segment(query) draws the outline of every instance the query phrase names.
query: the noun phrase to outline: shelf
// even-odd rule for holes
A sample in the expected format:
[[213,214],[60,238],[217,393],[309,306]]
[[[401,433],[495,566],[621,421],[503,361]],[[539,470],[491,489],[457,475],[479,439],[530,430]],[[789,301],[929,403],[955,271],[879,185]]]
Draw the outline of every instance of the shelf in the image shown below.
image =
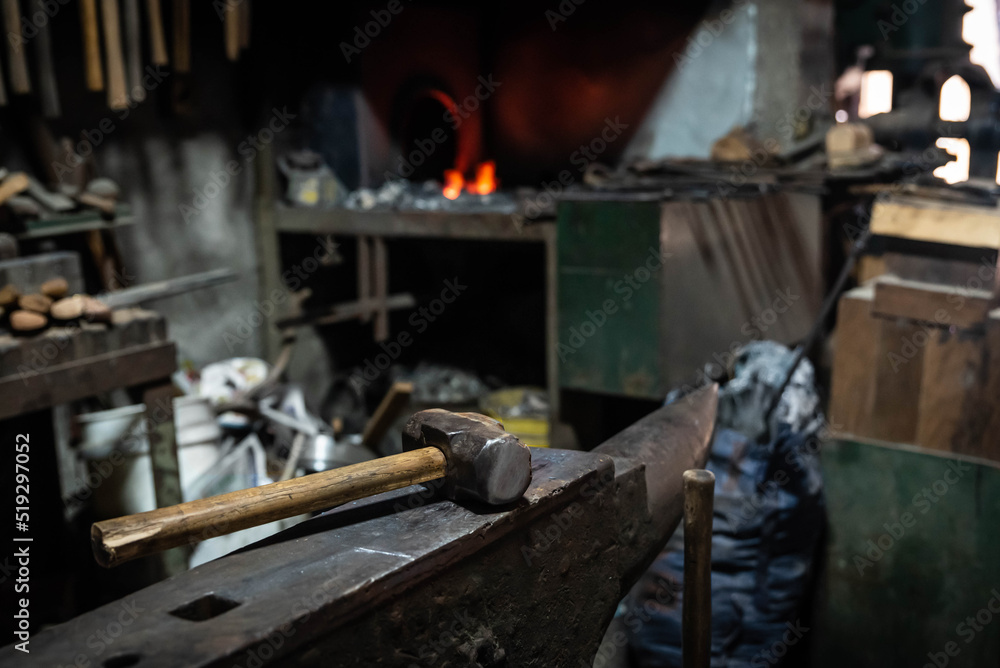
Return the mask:
[[130,206],[122,204],[116,207],[116,215],[114,219],[108,220],[102,218],[98,212],[91,210],[67,214],[60,214],[50,217],[26,222],[26,230],[15,235],[20,239],[43,238],[100,229],[113,229],[123,226],[133,224],[134,220]]
[[359,211],[347,209],[314,209],[302,207],[291,207],[279,204],[275,208],[275,227],[279,232],[325,234],[367,235],[386,237],[438,237],[469,240],[486,240],[520,242],[544,242],[554,237],[555,225],[551,222],[525,224],[520,216],[505,213],[469,212],[440,212]]

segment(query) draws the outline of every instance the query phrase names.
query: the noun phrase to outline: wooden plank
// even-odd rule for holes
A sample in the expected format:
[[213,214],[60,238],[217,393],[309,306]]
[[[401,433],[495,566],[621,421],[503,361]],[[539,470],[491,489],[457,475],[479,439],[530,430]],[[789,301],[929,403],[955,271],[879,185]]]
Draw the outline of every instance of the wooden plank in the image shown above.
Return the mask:
[[920,390],[923,373],[924,347],[929,336],[926,327],[903,319],[873,318],[878,321],[878,332],[874,340],[878,349],[873,368],[875,383],[871,414],[871,437],[878,439],[911,444],[916,443]]
[[992,295],[991,291],[900,279],[894,276],[887,275],[879,278],[875,283],[875,296],[872,311],[878,315],[903,318],[939,325],[955,326],[964,329],[983,326],[992,305]]
[[101,324],[83,323],[65,327],[52,327],[31,338],[0,337],[0,378],[8,376],[32,376],[49,368],[99,354],[110,353],[117,349],[146,344],[167,342],[165,319],[159,314],[138,309],[125,309],[112,312],[114,327],[110,329]]
[[413,391],[413,382],[396,381],[392,384],[388,392],[383,398],[365,427],[362,436],[362,443],[373,446],[377,446],[395,419],[409,401]]
[[857,269],[857,280],[859,284],[863,285],[868,283],[872,280],[887,273],[888,271],[885,259],[881,256],[875,256],[867,255],[859,258]]
[[875,377],[874,372],[878,350],[876,345],[880,332],[880,322],[871,316],[871,308],[874,298],[874,291],[868,286],[849,291],[839,301],[834,342],[835,350],[831,384],[829,416],[832,428],[838,433],[858,435],[871,434],[871,412],[874,401]]
[[0,379],[0,420],[26,412],[43,409],[120,388],[136,386],[168,377],[176,370],[176,351],[173,343],[157,343],[108,353],[51,367],[37,374],[24,376],[7,376]]
[[978,407],[983,381],[981,374],[984,350],[984,336],[965,332],[954,334],[946,330],[933,331],[924,351],[923,377],[921,382],[916,444],[929,449],[975,455],[979,444],[970,445],[979,439],[970,436],[978,430],[970,419]]
[[994,277],[996,273],[995,262],[996,252],[988,252],[977,262],[955,259],[933,257],[890,251],[883,255],[885,269],[882,273],[892,274],[902,279],[934,283],[969,287],[977,289],[993,289]]
[[412,212],[360,211],[344,209],[327,210],[278,205],[275,209],[277,231],[316,234],[372,235],[389,238],[408,237],[443,238],[541,242],[554,233],[554,224],[548,222],[524,224],[513,214],[496,213]]
[[323,309],[280,320],[276,323],[277,330],[282,330],[294,327],[328,325],[352,319],[360,319],[370,314],[378,308],[383,306],[388,310],[397,310],[416,306],[416,300],[409,292],[385,297],[384,300],[367,299],[335,304]]
[[874,234],[955,245],[995,249],[1000,248],[1000,211],[993,208],[954,204],[925,199],[899,197],[886,200],[877,200],[872,212],[871,229]]

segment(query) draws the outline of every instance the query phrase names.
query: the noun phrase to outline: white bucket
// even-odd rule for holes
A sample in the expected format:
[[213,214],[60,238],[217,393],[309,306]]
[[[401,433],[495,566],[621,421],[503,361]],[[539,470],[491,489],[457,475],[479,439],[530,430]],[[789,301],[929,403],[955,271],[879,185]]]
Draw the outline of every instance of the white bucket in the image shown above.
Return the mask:
[[[90,468],[89,482],[100,481],[94,490],[94,507],[99,517],[114,517],[156,509],[155,496],[144,405],[140,404],[82,415],[77,418],[82,427],[81,454]],[[174,398],[176,442],[178,447],[179,469],[183,499],[188,500],[189,484],[208,470],[219,459],[221,431],[209,401],[195,397]]]

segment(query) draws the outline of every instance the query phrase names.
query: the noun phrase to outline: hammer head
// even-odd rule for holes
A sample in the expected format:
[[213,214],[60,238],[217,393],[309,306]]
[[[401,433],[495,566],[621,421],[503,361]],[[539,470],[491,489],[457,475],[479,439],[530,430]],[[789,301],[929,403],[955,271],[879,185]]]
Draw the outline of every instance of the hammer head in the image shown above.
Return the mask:
[[466,498],[496,505],[511,503],[523,495],[531,480],[531,451],[514,436],[504,431],[502,424],[492,418],[476,413],[455,413],[441,409],[430,409],[415,413],[408,421],[403,431],[403,449],[407,451],[433,446],[441,449],[447,459],[448,469],[442,490],[451,499]]

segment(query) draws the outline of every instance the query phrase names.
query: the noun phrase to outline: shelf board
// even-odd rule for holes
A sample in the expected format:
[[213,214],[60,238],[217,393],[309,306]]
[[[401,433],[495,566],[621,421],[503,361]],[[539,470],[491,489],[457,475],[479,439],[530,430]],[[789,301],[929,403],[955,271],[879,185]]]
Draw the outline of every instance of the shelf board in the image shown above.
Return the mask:
[[489,240],[519,242],[545,242],[554,235],[554,225],[550,222],[525,224],[520,216],[512,214],[485,212],[441,212],[359,211],[341,208],[331,209],[316,209],[278,204],[275,208],[275,226],[278,232],[327,234],[366,235],[388,237],[438,237],[469,240]]
[[26,223],[28,229],[15,235],[20,239],[43,238],[98,229],[110,229],[133,224],[134,220],[130,206],[123,204],[117,206],[115,219],[109,220],[102,218],[98,212],[91,210],[67,214],[58,214],[51,217],[35,220]]

